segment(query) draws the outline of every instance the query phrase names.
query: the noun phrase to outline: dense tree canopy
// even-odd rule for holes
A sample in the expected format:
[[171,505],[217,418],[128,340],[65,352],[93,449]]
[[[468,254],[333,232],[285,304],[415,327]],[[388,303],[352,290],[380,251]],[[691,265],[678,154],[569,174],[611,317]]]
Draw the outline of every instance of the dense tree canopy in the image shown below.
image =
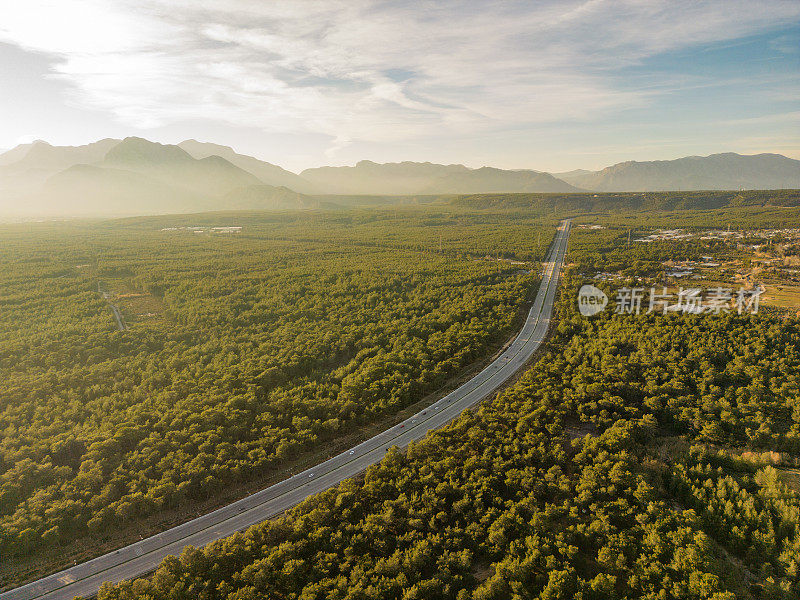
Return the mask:
[[[536,265],[482,258],[525,230],[534,234],[524,247],[527,258],[540,258],[552,236],[552,226],[513,223],[497,228],[492,217],[409,212],[400,214],[292,215],[225,215],[125,220],[114,223],[6,226],[0,261],[0,552],[20,555],[102,532],[167,508],[213,497],[215,493],[279,466],[284,460],[420,399],[503,340],[536,279]],[[118,332],[109,306],[100,289],[121,307],[129,328]],[[221,233],[211,227],[241,225],[239,233]],[[372,239],[356,233],[371,223]]]
[[[449,599],[611,599],[620,598],[733,600],[739,598],[796,598],[800,593],[800,494],[787,485],[788,467],[800,465],[800,395],[796,384],[800,359],[800,320],[767,315],[604,314],[588,319],[577,314],[574,299],[582,280],[574,266],[564,283],[558,311],[559,322],[546,351],[518,382],[491,401],[403,452],[393,451],[363,476],[311,498],[282,517],[198,550],[188,547],[179,558],[168,558],[152,577],[102,588],[100,600],[204,598]],[[580,266],[594,250],[589,243],[575,245],[570,260]]]

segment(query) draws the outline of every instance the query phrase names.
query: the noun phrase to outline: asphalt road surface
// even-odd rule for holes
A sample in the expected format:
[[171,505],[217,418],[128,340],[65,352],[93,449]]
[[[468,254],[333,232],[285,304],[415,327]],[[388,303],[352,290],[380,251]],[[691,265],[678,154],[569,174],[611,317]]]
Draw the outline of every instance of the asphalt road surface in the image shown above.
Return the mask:
[[534,302],[521,331],[511,344],[489,365],[464,384],[424,410],[354,447],[316,466],[217,510],[133,544],[2,594],[0,600],[27,600],[31,599],[70,600],[77,596],[94,596],[104,581],[118,582],[151,572],[169,555],[178,555],[186,545],[200,547],[272,517],[311,496],[358,474],[379,461],[391,446],[405,447],[412,441],[420,440],[431,430],[439,428],[459,416],[464,410],[477,404],[494,392],[526,364],[545,337],[549,327],[560,271],[566,251],[570,224],[567,219],[560,225],[543,267],[541,284]]

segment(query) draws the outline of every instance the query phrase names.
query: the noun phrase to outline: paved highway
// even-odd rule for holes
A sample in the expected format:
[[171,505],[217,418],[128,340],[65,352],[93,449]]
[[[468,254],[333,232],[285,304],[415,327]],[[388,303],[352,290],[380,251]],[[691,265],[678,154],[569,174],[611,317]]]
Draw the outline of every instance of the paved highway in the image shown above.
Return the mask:
[[133,544],[2,594],[0,600],[70,600],[76,596],[93,596],[104,581],[117,582],[145,574],[155,569],[167,555],[179,555],[186,545],[200,547],[265,520],[299,503],[308,497],[329,488],[377,463],[391,446],[406,447],[410,442],[424,438],[428,431],[441,427],[494,392],[526,364],[545,337],[549,327],[560,271],[566,251],[570,224],[567,219],[560,225],[543,267],[541,285],[521,331],[511,344],[490,364],[474,377],[429,407],[378,435],[316,466],[222,508]]

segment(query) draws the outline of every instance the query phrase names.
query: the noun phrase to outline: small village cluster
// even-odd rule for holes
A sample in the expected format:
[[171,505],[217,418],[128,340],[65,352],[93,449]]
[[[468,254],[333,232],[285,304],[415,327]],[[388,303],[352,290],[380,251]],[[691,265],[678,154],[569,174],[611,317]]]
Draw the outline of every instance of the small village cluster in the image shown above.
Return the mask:
[[743,230],[710,230],[695,232],[687,231],[683,229],[659,229],[648,235],[635,239],[636,242],[649,243],[657,241],[676,241],[695,238],[708,241],[740,240],[753,237],[765,239],[783,238],[788,240],[800,238],[800,229],[792,228],[777,228],[775,229]]
[[188,226],[184,227],[169,227],[161,228],[160,231],[164,232],[185,231],[189,231],[198,234],[207,233],[214,233],[227,234],[238,233],[242,230],[242,226],[223,226],[209,227]]

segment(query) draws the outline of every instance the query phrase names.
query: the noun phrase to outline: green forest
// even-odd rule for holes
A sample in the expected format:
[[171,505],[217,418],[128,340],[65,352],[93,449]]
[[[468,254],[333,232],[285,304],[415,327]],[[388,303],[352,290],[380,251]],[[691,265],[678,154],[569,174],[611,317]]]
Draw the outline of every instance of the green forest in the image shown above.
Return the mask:
[[[788,208],[794,216],[800,204],[800,191],[795,189],[778,190],[754,190],[720,191],[716,190],[660,192],[625,192],[592,194],[582,193],[540,193],[534,194],[518,193],[472,194],[453,197],[451,201],[454,205],[473,208],[516,209],[523,208],[542,211],[557,210],[561,213],[573,212],[588,213],[600,211],[613,211],[617,217],[627,213],[653,220],[652,212],[680,211],[686,216],[685,211],[711,211],[721,210],[723,215],[729,212],[752,214],[752,209],[772,210],[779,221]],[[706,220],[706,226],[713,225],[713,221]]]
[[[283,465],[365,425],[372,425],[443,386],[449,379],[505,341],[525,299],[535,291],[539,262],[552,238],[552,224],[529,217],[500,224],[496,215],[411,210],[399,212],[214,214],[87,223],[76,222],[4,226],[0,232],[0,484],[0,551],[5,559],[5,579],[35,574],[47,551],[52,565],[97,553],[106,536],[128,526],[139,537],[135,525],[143,518],[179,509],[178,519],[196,503],[208,503],[261,475],[282,472]],[[119,332],[110,304],[120,308],[127,329]],[[513,247],[515,260],[502,258]]]
[[619,262],[643,260],[639,250],[626,245],[624,227],[615,233],[574,230],[557,312],[557,323],[545,350],[520,379],[493,399],[404,451],[396,449],[361,477],[311,498],[283,516],[201,549],[187,547],[180,556],[167,559],[151,577],[102,587],[100,600],[207,598],[211,599],[485,599],[791,599],[800,596],[800,499],[797,468],[800,464],[800,324],[797,317],[771,314],[671,314],[625,315],[607,311],[589,319],[578,315],[574,296],[584,281],[579,268],[591,264],[601,248],[613,248]]

